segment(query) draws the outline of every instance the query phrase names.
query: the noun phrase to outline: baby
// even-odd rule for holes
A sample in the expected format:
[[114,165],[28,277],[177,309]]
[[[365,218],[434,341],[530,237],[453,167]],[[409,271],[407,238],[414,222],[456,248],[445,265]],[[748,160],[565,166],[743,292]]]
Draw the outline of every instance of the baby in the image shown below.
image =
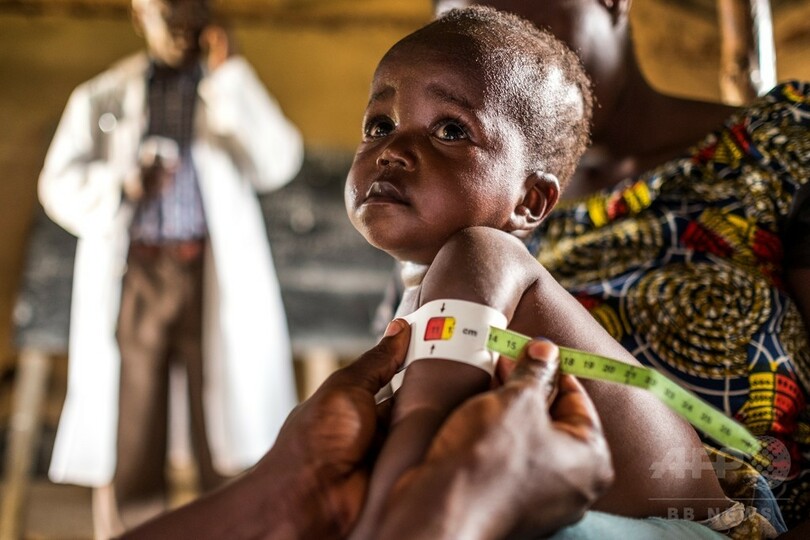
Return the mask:
[[[345,200],[350,220],[369,242],[402,262],[405,291],[397,315],[408,315],[426,303],[444,298],[486,305],[504,315],[510,329],[634,364],[638,364],[531,255],[521,242],[553,208],[587,143],[592,104],[589,83],[576,56],[556,39],[518,17],[488,8],[454,10],[396,43],[385,55],[375,71],[363,124],[363,137],[347,178]],[[664,516],[687,507],[700,520],[713,508],[729,506],[708,463],[652,478],[651,465],[669,462],[667,452],[676,447],[687,455],[706,459],[695,431],[654,398],[637,389],[586,380],[586,385],[599,411],[614,460],[616,483],[596,505],[597,509],[628,516]],[[405,372],[402,385],[395,395],[390,431],[376,462],[365,507],[352,537],[371,538],[385,505],[396,493],[397,483],[407,482],[407,469],[422,459],[433,435],[451,411],[464,400],[492,384],[492,370],[451,360],[430,358],[412,362]]]

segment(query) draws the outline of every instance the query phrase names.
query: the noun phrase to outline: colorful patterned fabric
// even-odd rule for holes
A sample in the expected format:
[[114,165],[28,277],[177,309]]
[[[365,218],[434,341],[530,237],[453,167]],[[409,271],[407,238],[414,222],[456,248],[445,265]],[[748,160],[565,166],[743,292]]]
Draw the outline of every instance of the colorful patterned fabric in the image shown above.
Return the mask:
[[[794,250],[799,243],[785,244],[790,221],[798,221],[795,200],[810,176],[810,84],[792,82],[778,86],[766,96],[728,120],[722,129],[706,137],[686,154],[608,190],[560,204],[528,244],[538,258],[605,328],[644,364],[656,368],[742,423],[769,443],[768,449],[776,459],[766,466],[755,464],[769,479],[788,524],[806,519],[810,512],[810,355],[806,330],[798,310],[786,292],[782,277],[785,250]],[[804,258],[791,255],[791,261],[807,260],[807,238],[803,240]],[[805,222],[810,204],[802,204]]]

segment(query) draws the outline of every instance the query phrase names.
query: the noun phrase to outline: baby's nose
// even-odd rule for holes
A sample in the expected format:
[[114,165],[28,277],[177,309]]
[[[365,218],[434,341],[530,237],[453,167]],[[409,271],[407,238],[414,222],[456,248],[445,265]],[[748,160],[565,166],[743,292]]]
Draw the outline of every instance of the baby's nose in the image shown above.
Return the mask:
[[412,148],[403,141],[393,141],[384,148],[376,159],[376,163],[378,167],[398,166],[407,169],[413,168],[416,158]]

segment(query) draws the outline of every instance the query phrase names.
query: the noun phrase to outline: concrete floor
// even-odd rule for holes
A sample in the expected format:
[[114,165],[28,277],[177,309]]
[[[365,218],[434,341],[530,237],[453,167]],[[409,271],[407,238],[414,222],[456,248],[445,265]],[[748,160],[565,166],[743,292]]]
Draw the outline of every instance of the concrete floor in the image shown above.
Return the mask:
[[[89,489],[66,485],[56,485],[49,482],[46,475],[56,424],[63,400],[66,378],[67,358],[55,356],[51,358],[49,380],[42,412],[38,445],[30,459],[31,477],[21,518],[21,539],[92,539],[91,497]],[[0,434],[0,456],[4,475],[0,477],[0,503],[5,493],[5,469],[7,465],[8,434],[13,399],[15,395],[13,384],[14,378],[4,377],[0,386]]]
[[[28,493],[28,503],[25,510],[21,537],[26,540],[92,540],[93,534],[91,507],[91,492],[89,488],[67,485],[57,485],[42,479],[33,481]],[[2,501],[2,493],[0,493],[0,501]]]
[[[67,358],[59,355],[50,356],[47,390],[42,407],[40,430],[37,436],[39,440],[30,458],[30,480],[22,509],[19,526],[20,540],[78,540],[93,539],[93,533],[91,489],[73,485],[55,484],[46,479],[58,420],[66,390]],[[2,467],[0,478],[0,509],[6,492],[8,459],[10,419],[13,400],[16,396],[12,378],[5,377],[0,380],[0,463]],[[169,503],[171,507],[177,507],[190,501],[197,496],[195,470],[192,462],[178,462],[175,456],[174,466],[170,466],[168,476],[170,488]],[[0,540],[13,540],[3,536],[4,527],[0,527]]]
[[[93,540],[92,493],[91,488],[64,484],[55,484],[47,480],[44,474],[38,473],[30,483],[23,512],[20,521],[19,540]],[[169,474],[171,488],[169,498],[170,507],[175,508],[191,501],[197,496],[195,471],[190,466],[172,469]],[[0,482],[0,506],[2,503],[6,485]]]
[[[32,481],[27,496],[27,501],[21,521],[20,540],[93,540],[92,495],[90,488],[64,484],[55,484],[41,476]],[[193,469],[187,468],[173,471],[170,476],[172,480],[172,490],[170,496],[170,507],[176,507],[191,501],[197,494],[194,488],[195,480]],[[2,504],[5,484],[0,483],[0,504]]]

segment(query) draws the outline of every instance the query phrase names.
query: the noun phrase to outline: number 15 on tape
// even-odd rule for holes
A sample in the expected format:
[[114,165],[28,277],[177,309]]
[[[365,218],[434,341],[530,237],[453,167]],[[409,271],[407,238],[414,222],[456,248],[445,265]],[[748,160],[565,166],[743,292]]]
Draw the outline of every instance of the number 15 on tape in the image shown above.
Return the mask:
[[[612,382],[642,388],[652,393],[671,409],[707,435],[728,447],[752,456],[756,455],[761,447],[759,441],[743,426],[655,370],[646,367],[629,365],[613,359],[560,346],[560,371],[579,377]],[[511,331],[490,327],[487,343],[487,349],[515,360],[531,338]]]

